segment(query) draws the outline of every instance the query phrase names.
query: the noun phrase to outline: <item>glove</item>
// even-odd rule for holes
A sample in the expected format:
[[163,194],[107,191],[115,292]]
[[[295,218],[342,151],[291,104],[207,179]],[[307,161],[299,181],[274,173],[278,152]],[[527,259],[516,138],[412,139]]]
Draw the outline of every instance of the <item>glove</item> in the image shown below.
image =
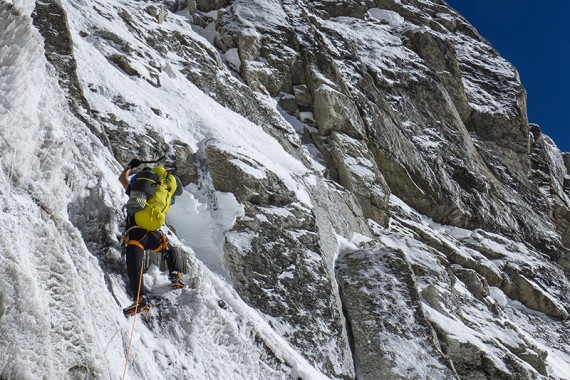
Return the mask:
[[128,165],[131,169],[138,167],[142,162],[140,159],[135,158],[133,159],[132,159]]

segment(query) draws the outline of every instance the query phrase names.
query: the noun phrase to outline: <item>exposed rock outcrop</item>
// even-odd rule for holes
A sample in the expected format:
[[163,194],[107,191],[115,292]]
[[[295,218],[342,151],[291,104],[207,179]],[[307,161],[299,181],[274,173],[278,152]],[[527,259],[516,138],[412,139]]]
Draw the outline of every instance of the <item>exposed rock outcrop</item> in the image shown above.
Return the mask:
[[[310,108],[320,134],[326,136],[335,130],[362,140],[374,151],[377,165],[394,193],[422,212],[441,222],[460,226],[498,229],[513,236],[525,236],[537,245],[552,244],[549,237],[539,233],[549,224],[550,216],[514,204],[530,200],[537,204],[544,203],[543,195],[526,181],[530,166],[529,152],[530,136],[525,107],[525,94],[514,68],[506,62],[469,26],[450,9],[436,2],[423,3],[382,1],[358,3],[350,2],[318,2],[306,7],[302,3],[281,6],[281,18],[260,16],[252,24],[253,14],[263,15],[264,4],[253,1],[245,8],[237,2],[228,8],[231,16],[218,19],[219,30],[232,36],[242,62],[241,75],[253,89],[269,89],[271,96],[287,91],[297,99],[289,84],[276,86],[276,82],[306,85],[311,93],[311,104],[306,97],[298,107]],[[279,51],[281,57],[292,57],[276,60],[274,51]],[[291,75],[298,71],[306,73],[303,77]],[[375,56],[375,51],[383,51],[383,57]],[[260,75],[251,75],[253,67]],[[303,64],[304,70],[292,68]],[[371,36],[365,42],[361,36]]]
[[207,162],[214,186],[218,190],[232,193],[240,203],[245,204],[245,215],[238,219],[232,231],[226,234],[225,251],[228,268],[234,281],[234,285],[247,302],[264,313],[282,329],[285,337],[315,363],[321,370],[333,377],[352,378],[354,374],[350,359],[350,351],[340,309],[340,303],[321,243],[313,212],[298,201],[294,193],[288,190],[276,175],[247,157],[234,157],[220,146],[210,145],[206,149]]
[[[437,378],[454,379],[458,378],[449,359],[442,354],[433,330],[424,315],[413,273],[404,252],[384,248],[367,251],[358,251],[344,255],[337,263],[339,283],[342,293],[343,303],[353,340],[355,364],[358,378],[363,380],[382,379],[408,379]],[[411,351],[418,355],[411,360],[408,356]]]

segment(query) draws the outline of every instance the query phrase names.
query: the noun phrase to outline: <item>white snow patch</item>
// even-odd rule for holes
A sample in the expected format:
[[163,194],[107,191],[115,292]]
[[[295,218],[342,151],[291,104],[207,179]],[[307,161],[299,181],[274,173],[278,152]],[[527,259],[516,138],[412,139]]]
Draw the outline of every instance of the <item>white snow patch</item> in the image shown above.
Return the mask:
[[505,307],[508,303],[508,299],[504,293],[499,288],[495,287],[490,287],[490,295],[497,303],[499,305]]
[[234,70],[239,73],[241,66],[241,60],[238,53],[238,49],[236,48],[231,48],[226,51],[226,53],[224,53],[224,57],[228,63],[232,68]]
[[368,10],[368,13],[371,17],[380,21],[387,21],[390,25],[395,26],[399,25],[404,23],[404,18],[396,12],[378,8],[372,8]]
[[195,185],[189,185],[182,195],[176,198],[176,203],[171,208],[168,215],[168,221],[173,225],[181,242],[190,247],[196,252],[196,257],[202,261],[209,269],[217,273],[227,275],[224,262],[223,248],[225,233],[233,227],[237,217],[244,215],[243,206],[238,203],[232,193],[215,193],[218,208],[214,210],[209,207],[207,195],[203,194]]

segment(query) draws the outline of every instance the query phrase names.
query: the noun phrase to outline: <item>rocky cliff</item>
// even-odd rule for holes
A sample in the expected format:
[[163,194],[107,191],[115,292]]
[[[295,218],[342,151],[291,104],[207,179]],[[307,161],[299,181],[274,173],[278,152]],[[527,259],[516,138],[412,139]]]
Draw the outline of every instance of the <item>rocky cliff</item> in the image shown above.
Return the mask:
[[[207,290],[173,299],[181,310],[147,322],[149,339],[138,348],[158,362],[148,366],[135,357],[132,369],[139,378],[189,378],[472,379],[563,379],[570,373],[570,263],[566,246],[570,243],[570,179],[564,157],[552,141],[527,119],[525,91],[516,72],[469,23],[441,0],[290,0],[88,1],[21,1],[1,5],[0,62],[6,69],[4,110],[24,110],[17,99],[27,98],[32,116],[8,111],[2,115],[2,173],[11,186],[2,196],[3,212],[16,226],[32,209],[45,227],[34,232],[60,242],[64,267],[40,269],[23,237],[17,250],[5,236],[0,248],[24,259],[16,264],[39,272],[29,287],[55,315],[37,319],[19,331],[2,330],[3,349],[49,325],[53,331],[35,345],[57,347],[40,351],[39,358],[6,354],[0,361],[0,378],[28,378],[24,366],[66,356],[64,347],[77,339],[83,349],[96,352],[91,360],[79,351],[45,370],[48,378],[114,378],[120,365],[105,355],[114,336],[96,333],[105,322],[90,316],[102,302],[121,303],[126,297],[120,245],[121,195],[115,176],[133,156],[148,158],[164,155],[182,179],[193,206],[170,222],[171,237],[188,256],[189,272],[204,283]],[[79,308],[76,297],[64,298],[52,273],[81,272],[88,261],[97,291]],[[28,311],[14,299],[25,290],[14,290],[9,276],[0,285],[0,318],[9,323]],[[190,217],[203,219],[212,235],[207,244],[189,230],[198,223]],[[230,337],[231,345],[205,339],[210,323]],[[9,126],[32,125],[27,146]],[[203,339],[217,348],[199,360],[195,348]],[[160,336],[165,334],[177,343],[159,356]],[[252,308],[264,323],[252,324],[244,313]],[[34,63],[27,72],[13,68],[27,61]],[[65,205],[54,201],[65,187]],[[128,329],[117,322],[105,321],[121,331]],[[231,375],[220,369],[224,363],[234,369]],[[220,283],[236,291],[231,298]],[[42,175],[26,174],[27,166]],[[87,331],[71,332],[79,324]],[[63,174],[49,175],[59,166]]]

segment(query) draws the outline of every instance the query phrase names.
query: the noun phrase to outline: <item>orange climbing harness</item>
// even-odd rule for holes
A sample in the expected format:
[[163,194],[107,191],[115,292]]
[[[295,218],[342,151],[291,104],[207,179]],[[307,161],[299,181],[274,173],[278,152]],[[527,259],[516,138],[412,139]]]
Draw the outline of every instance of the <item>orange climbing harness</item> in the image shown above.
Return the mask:
[[[139,228],[143,229],[137,226],[133,226],[124,232],[122,239],[125,246],[132,245],[139,247],[144,250],[148,250],[141,242],[146,236],[148,234],[148,230],[140,241],[132,239],[129,239],[129,233],[132,229]],[[167,238],[165,233],[159,231],[161,235],[161,241],[160,245],[156,248],[149,251],[156,252],[160,252],[166,250],[168,246]]]
[[143,244],[140,241],[136,240],[128,240],[126,243],[127,247],[129,245],[134,245],[139,247],[144,250],[145,250],[145,248]]
[[161,243],[156,249],[150,250],[153,252],[159,252],[163,251],[167,249],[167,241],[166,234],[165,234],[161,232]]

